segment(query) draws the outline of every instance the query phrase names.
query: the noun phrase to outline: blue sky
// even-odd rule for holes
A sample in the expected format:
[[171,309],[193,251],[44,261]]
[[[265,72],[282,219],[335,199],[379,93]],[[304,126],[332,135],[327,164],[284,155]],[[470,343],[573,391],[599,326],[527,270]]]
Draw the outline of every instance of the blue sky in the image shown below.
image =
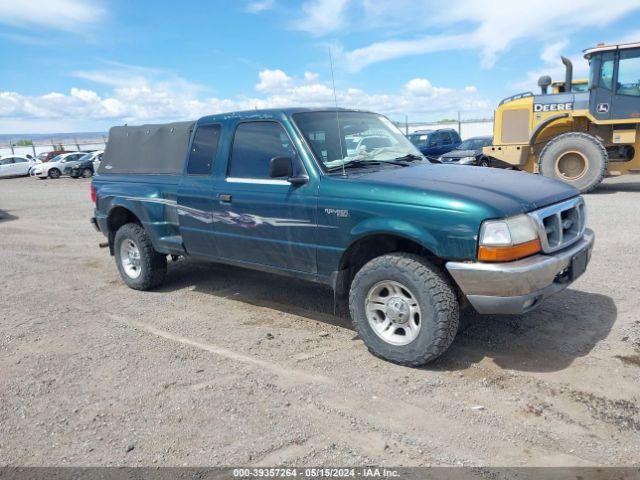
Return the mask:
[[406,114],[411,121],[437,120],[460,112],[463,118],[490,117],[499,99],[517,92],[536,89],[536,78],[543,73],[562,78],[561,54],[573,58],[578,75],[584,75],[586,66],[580,51],[599,42],[640,41],[640,2],[636,0],[576,0],[550,3],[537,0],[309,0],[305,1],[261,0],[160,2],[145,0],[0,0],[0,133],[34,133],[105,130],[113,124],[177,120],[236,109],[304,105],[327,105],[333,102],[328,51],[333,53],[337,94],[340,106],[371,109],[401,120]]

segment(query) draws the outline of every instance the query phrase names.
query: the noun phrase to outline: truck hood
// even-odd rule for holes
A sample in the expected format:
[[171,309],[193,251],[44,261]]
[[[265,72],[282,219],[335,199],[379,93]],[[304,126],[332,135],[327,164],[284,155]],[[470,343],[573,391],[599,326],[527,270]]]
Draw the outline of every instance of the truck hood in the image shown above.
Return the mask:
[[460,201],[470,204],[482,204],[500,215],[507,216],[531,211],[575,196],[580,193],[574,188],[564,183],[541,176],[518,171],[477,167],[461,168],[457,166],[440,164],[423,164],[398,168],[389,168],[369,173],[351,175],[349,180],[374,184],[380,187],[386,186],[410,190],[416,194],[409,196],[412,202],[430,206],[437,206],[447,199]]

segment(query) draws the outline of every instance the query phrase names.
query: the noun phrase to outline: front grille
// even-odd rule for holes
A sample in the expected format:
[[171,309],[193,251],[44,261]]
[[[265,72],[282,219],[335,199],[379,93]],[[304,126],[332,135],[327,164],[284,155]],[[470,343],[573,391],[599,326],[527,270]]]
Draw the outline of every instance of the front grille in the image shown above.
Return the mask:
[[586,211],[584,202],[581,196],[534,211],[529,214],[534,220],[536,224],[541,242],[543,251],[547,253],[555,252],[572,244],[581,238],[586,228]]

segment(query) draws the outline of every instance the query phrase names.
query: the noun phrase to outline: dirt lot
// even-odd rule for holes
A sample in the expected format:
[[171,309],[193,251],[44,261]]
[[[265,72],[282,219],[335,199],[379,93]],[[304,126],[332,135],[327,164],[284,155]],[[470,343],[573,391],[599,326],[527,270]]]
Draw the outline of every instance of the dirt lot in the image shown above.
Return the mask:
[[402,368],[372,357],[354,334],[346,315],[333,316],[332,294],[324,288],[284,278],[227,267],[184,261],[170,264],[167,282],[158,292],[136,292],[124,286],[107,251],[96,246],[103,238],[90,227],[89,181],[67,179],[42,181],[23,179],[0,180],[0,465],[364,465],[640,465],[640,181],[628,177],[610,180],[587,199],[590,225],[598,235],[592,262],[586,274],[569,289],[548,300],[538,311],[521,317],[465,316],[453,347],[436,363],[421,369]]

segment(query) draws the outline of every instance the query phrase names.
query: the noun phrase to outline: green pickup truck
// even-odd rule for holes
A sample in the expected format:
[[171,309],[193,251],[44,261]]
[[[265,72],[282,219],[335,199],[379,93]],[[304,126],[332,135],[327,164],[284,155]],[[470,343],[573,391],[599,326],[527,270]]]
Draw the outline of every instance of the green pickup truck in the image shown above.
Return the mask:
[[434,360],[449,347],[457,331],[460,309],[474,307],[479,313],[518,314],[530,311],[549,295],[564,289],[587,269],[594,241],[593,232],[586,228],[585,204],[575,189],[560,182],[521,172],[431,164],[386,117],[370,112],[336,109],[327,110],[298,108],[239,112],[207,116],[192,122],[112,128],[102,162],[91,186],[95,207],[94,226],[105,235],[123,281],[133,289],[147,290],[160,285],[167,271],[167,257],[190,257],[282,274],[330,286],[338,297],[348,298],[351,317],[358,334],[373,354],[399,364],[418,366]]

